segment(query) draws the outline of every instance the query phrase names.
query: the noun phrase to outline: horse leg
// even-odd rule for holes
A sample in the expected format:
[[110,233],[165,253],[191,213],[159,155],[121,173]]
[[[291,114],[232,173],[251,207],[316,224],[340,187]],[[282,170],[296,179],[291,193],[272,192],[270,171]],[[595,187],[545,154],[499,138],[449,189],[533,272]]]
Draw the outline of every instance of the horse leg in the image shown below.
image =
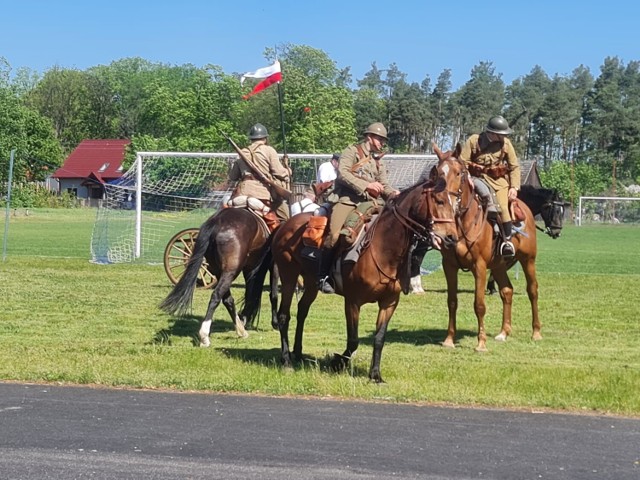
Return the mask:
[[315,281],[315,276],[305,276],[304,280],[305,284],[305,288],[302,296],[298,304],[296,322],[296,329],[293,353],[296,360],[302,360],[303,356],[302,349],[304,325],[311,306],[317,297],[318,293],[317,285]]
[[212,324],[213,315],[222,298],[229,294],[230,289],[232,282],[236,275],[234,273],[224,272],[221,276],[211,295],[205,316],[200,326],[199,332],[200,346],[203,347],[210,347],[210,342],[209,337],[211,324]]
[[358,328],[360,309],[360,305],[349,301],[345,296],[345,312],[347,335],[347,345],[345,350],[342,355],[335,354],[331,364],[332,369],[336,371],[342,371],[346,367],[357,350],[359,345]]
[[269,296],[271,309],[271,323],[273,328],[276,329],[278,322],[277,318],[278,298],[279,271],[277,266],[274,262],[270,269],[270,292]]
[[457,295],[458,283],[458,270],[456,266],[443,262],[443,267],[447,284],[447,302],[449,317],[447,332],[447,335],[443,343],[443,346],[449,348],[455,348],[456,322],[456,318],[458,303]]
[[521,262],[527,283],[527,293],[531,304],[532,316],[532,340],[537,341],[542,339],[541,332],[541,323],[539,318],[538,303],[538,285],[536,273],[535,258],[530,258],[525,262]]
[[500,289],[500,296],[503,304],[502,319],[502,324],[500,333],[495,338],[496,341],[506,341],[507,337],[511,334],[512,309],[513,291],[513,287],[508,276],[506,269],[498,269],[493,274],[497,282]]
[[385,342],[385,337],[389,322],[398,304],[398,298],[382,301],[378,301],[379,309],[376,325],[376,332],[374,338],[374,345],[372,359],[369,374],[369,379],[377,383],[384,383],[381,376],[380,367],[382,350]]
[[249,336],[247,331],[245,329],[245,321],[238,316],[236,308],[234,299],[229,290],[226,295],[223,296],[222,301],[223,304],[227,310],[234,324],[235,329],[236,333],[239,338],[246,338]]
[[486,314],[485,291],[486,279],[486,268],[481,265],[479,269],[477,263],[473,271],[475,283],[474,310],[477,318],[478,326],[478,343],[475,349],[476,352],[487,352],[486,341],[486,335],[484,323],[484,319]]
[[290,312],[292,300],[294,295],[298,277],[297,273],[293,274],[288,274],[282,273],[281,278],[281,302],[278,310],[276,320],[272,319],[272,326],[279,331],[281,343],[281,363],[286,368],[292,367],[292,363],[288,335],[288,331],[291,317]]
[[497,292],[493,273],[490,273],[487,283],[487,292],[489,295],[493,295]]

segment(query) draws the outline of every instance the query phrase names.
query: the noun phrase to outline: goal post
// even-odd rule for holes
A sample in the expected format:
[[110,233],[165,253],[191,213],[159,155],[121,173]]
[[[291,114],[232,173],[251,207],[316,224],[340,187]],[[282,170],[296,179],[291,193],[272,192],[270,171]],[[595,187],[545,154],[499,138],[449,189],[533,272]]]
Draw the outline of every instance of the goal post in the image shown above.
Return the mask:
[[640,197],[622,197],[600,196],[579,196],[578,214],[576,220],[576,225],[581,226],[587,224],[640,224]]
[[[228,176],[229,168],[238,156],[234,153],[138,152],[132,166],[117,180],[105,185],[105,194],[101,205],[98,209],[91,240],[91,261],[95,263],[114,263],[140,261],[151,263],[162,263],[166,244],[178,232],[187,228],[197,228],[220,208],[231,194]],[[395,155],[389,154],[384,157],[389,183],[400,190],[414,184],[428,173],[437,162],[435,155]],[[293,172],[292,190],[294,194],[293,202],[302,198],[304,192],[316,178],[316,173],[320,164],[330,159],[332,154],[288,154],[289,162]]]

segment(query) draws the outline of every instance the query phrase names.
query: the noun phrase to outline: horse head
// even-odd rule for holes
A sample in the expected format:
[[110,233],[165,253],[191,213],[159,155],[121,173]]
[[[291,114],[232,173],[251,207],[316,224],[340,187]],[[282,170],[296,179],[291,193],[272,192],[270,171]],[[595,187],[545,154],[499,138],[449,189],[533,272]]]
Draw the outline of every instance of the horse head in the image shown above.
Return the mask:
[[435,248],[439,249],[443,241],[447,242],[456,241],[455,213],[452,205],[448,198],[446,183],[443,179],[428,179],[419,182],[415,185],[404,190],[397,196],[391,199],[387,204],[387,208],[391,210],[396,218],[407,228],[412,231],[423,241],[427,241]]
[[[430,175],[431,180],[441,179],[445,184],[450,201],[456,201],[453,207],[456,215],[460,214],[462,199],[473,193],[474,188],[467,169],[463,161],[458,158],[462,147],[458,144],[455,150],[444,152],[440,150],[436,144],[433,144],[434,151],[439,160],[438,164],[432,168]],[[451,200],[452,196],[455,200]]]
[[541,208],[540,214],[545,224],[545,228],[544,232],[552,238],[555,239],[560,236],[563,225],[565,210],[565,206],[570,205],[562,199],[562,195],[555,189],[548,191],[550,192]]

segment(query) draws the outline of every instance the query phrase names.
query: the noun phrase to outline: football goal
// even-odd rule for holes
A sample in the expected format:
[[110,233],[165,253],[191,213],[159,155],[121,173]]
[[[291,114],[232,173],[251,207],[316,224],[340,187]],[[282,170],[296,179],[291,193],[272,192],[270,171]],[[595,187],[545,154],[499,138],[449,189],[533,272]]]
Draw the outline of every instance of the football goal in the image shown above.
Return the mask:
[[585,196],[579,198],[578,215],[576,220],[577,226],[593,224],[640,224],[640,197],[607,197]]
[[[149,263],[161,263],[166,245],[177,232],[189,228],[197,228],[226,202],[231,193],[227,178],[230,166],[238,155],[234,153],[139,152],[131,168],[117,180],[105,185],[105,195],[94,225],[91,243],[91,258],[94,263],[114,263],[138,261]],[[435,155],[385,155],[385,162],[390,183],[400,189],[413,185],[437,163]],[[318,166],[331,158],[330,154],[288,154],[293,174],[293,190],[295,201],[301,198],[306,188],[315,180]]]

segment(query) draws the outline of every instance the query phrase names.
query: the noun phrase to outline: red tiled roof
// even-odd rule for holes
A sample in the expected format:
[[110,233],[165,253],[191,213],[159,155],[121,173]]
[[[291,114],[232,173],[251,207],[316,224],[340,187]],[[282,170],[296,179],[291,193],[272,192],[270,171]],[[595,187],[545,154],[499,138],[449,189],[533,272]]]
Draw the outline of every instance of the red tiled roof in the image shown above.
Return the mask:
[[[57,169],[53,175],[54,178],[89,178],[93,173],[93,176],[106,181],[112,180],[120,177],[123,172],[117,170],[123,162],[127,144],[130,144],[130,140],[116,139],[109,139],[107,140],[83,140],[73,151],[67,158],[61,167]],[[104,170],[101,169],[106,165]]]

